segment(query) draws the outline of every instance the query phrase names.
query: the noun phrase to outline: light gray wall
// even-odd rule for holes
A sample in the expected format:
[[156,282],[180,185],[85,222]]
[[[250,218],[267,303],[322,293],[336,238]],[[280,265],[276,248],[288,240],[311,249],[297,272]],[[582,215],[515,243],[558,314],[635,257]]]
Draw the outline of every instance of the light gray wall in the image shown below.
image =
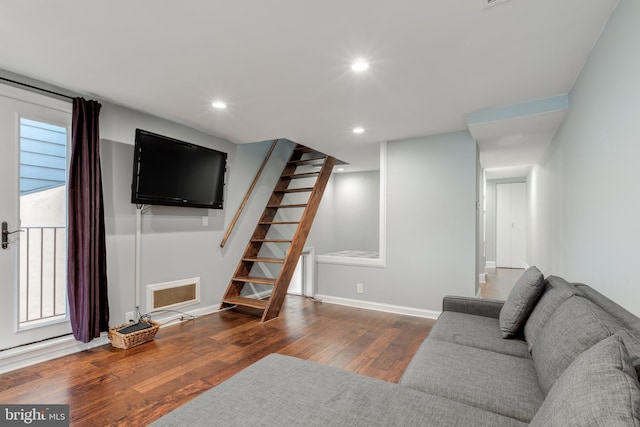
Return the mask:
[[335,194],[335,246],[337,250],[349,250],[378,251],[379,242],[380,180],[380,171],[361,172],[337,174],[333,175]]
[[636,0],[620,0],[605,29],[590,55],[570,94],[570,107],[566,118],[543,159],[531,174],[532,185],[529,196],[540,204],[533,229],[530,263],[543,265],[545,273],[563,275],[567,280],[585,282],[640,316],[640,289],[637,278],[637,263],[640,256],[640,198],[638,188],[640,181],[640,83],[640,57],[637,53],[640,30],[637,19],[640,15],[640,2]]
[[[441,310],[442,297],[448,294],[474,296],[476,280],[476,143],[467,131],[398,141],[388,143],[387,196],[387,266],[384,268],[318,264],[317,293],[327,295],[436,311]],[[356,283],[364,283],[364,294],[356,294]]]
[[[176,207],[152,206],[142,215],[141,258],[141,310],[146,311],[146,285],[195,277],[201,277],[201,303],[184,309],[210,308],[218,305],[242,253],[289,154],[291,143],[286,141],[280,143],[246,207],[245,213],[241,216],[237,228],[223,250],[219,245],[225,232],[272,142],[267,142],[237,146],[223,139],[202,133],[182,125],[117,106],[104,103],[100,119],[102,169],[105,200],[109,291],[111,315],[111,324],[123,323],[125,313],[134,309],[135,205],[130,203],[130,189],[132,174],[133,148],[136,127],[219,150],[228,153],[224,210],[216,210]],[[209,224],[203,227],[203,217],[207,217]]]
[[380,184],[380,171],[366,171],[349,173],[334,173],[330,178],[315,220],[313,229],[323,231],[319,234],[310,233],[307,246],[314,245],[317,254],[322,254],[345,250],[378,251],[379,242]]
[[334,251],[335,218],[335,198],[334,173],[328,182],[324,192],[313,224],[308,236],[305,246],[314,248],[316,255],[329,253]]

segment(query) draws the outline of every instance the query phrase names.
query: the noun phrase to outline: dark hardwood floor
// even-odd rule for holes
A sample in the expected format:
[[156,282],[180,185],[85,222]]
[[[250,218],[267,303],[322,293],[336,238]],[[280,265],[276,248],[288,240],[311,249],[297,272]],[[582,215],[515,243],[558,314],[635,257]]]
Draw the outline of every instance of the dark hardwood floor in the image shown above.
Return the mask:
[[153,341],[128,350],[117,349],[108,345],[0,375],[0,402],[4,404],[70,404],[71,426],[93,426],[114,425],[143,426],[178,407],[270,353],[285,354],[333,366],[390,382],[398,382],[409,361],[434,324],[433,320],[313,302],[302,297],[288,296],[279,318],[263,324],[256,317],[231,311],[213,314],[174,326],[161,328]]

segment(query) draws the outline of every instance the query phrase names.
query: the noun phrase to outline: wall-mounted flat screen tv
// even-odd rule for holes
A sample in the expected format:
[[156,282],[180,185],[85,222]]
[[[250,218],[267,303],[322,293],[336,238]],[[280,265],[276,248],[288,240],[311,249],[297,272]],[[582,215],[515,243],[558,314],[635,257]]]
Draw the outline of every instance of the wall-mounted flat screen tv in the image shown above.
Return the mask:
[[142,204],[194,207],[216,209],[222,209],[225,171],[227,154],[219,151],[142,130],[136,128],[131,199],[131,203]]

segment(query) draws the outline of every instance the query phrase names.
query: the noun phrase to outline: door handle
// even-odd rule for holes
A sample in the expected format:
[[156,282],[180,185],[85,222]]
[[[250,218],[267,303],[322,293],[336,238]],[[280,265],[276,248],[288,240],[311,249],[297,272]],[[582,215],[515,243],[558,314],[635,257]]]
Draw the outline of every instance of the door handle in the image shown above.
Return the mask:
[[1,241],[2,249],[7,249],[9,244],[8,239],[8,235],[20,232],[24,232],[24,230],[20,230],[8,231],[8,225],[6,221],[3,221],[1,227]]

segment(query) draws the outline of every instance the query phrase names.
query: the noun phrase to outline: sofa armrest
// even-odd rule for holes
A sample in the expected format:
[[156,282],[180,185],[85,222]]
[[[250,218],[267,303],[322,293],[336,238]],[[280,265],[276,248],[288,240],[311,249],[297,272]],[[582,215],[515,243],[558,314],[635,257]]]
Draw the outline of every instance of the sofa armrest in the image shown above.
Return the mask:
[[443,311],[450,311],[495,318],[499,318],[500,311],[504,305],[504,301],[489,299],[483,299],[472,297],[450,296],[445,296],[443,300]]

